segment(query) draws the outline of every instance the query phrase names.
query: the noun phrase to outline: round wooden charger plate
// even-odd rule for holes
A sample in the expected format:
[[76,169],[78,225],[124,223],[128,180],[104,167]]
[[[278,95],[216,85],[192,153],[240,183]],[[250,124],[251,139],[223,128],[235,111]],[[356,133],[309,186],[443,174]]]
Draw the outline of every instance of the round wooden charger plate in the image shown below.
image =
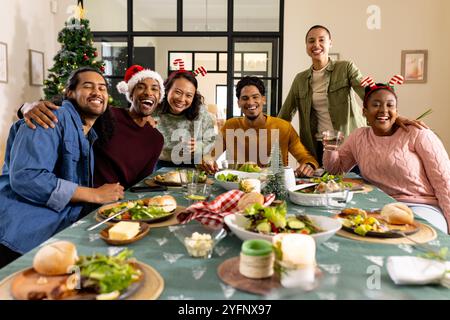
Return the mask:
[[374,187],[371,185],[365,183],[363,179],[347,178],[343,178],[343,181],[351,183],[355,185],[355,187],[359,187],[363,189],[361,190],[352,190],[353,193],[367,193],[373,191]]
[[[179,224],[179,221],[177,220],[177,216],[186,209],[184,206],[177,206],[176,210],[175,208],[175,213],[168,219],[160,222],[150,223],[146,223],[148,224],[150,228],[154,228],[165,227]],[[96,211],[95,217],[96,221],[100,222],[100,221],[104,220]],[[115,222],[108,222],[104,225],[111,225],[117,223]]]
[[[144,282],[137,291],[128,297],[127,300],[156,300],[161,294],[164,288],[164,280],[160,274],[152,267],[146,264],[141,262],[137,262],[140,267],[144,272]],[[15,273],[3,279],[0,283],[0,300],[12,300],[14,299],[11,293],[11,285],[15,277],[19,275],[23,272],[31,268],[26,268]]]
[[279,277],[274,272],[274,275],[268,278],[260,279],[251,279],[244,276],[239,272],[240,257],[234,257],[224,261],[223,263],[219,265],[217,272],[220,279],[227,284],[237,289],[247,292],[260,295],[267,295],[271,290],[281,288]]
[[[385,238],[365,237],[340,229],[337,233],[337,235],[350,239],[365,242],[373,243],[392,244],[396,245],[401,244],[405,244],[414,245],[415,243],[407,238]],[[437,233],[432,227],[417,221],[415,223],[419,226],[419,230],[415,233],[408,236],[409,237],[420,243],[425,243],[433,240],[437,238]]]
[[[273,290],[282,288],[279,277],[275,272],[271,277],[260,279],[251,279],[244,276],[239,272],[240,257],[234,257],[224,261],[223,263],[219,265],[217,272],[220,279],[227,284],[236,289],[247,292],[259,295],[267,295]],[[316,268],[316,279],[320,279],[322,272],[319,268]],[[318,280],[314,286],[310,290],[314,289],[318,283]]]

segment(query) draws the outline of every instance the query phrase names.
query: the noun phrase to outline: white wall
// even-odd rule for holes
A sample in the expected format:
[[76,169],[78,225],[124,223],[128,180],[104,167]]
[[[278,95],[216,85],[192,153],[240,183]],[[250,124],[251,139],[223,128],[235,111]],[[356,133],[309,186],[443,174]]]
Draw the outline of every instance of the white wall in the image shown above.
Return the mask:
[[8,0],[0,0],[0,7],[2,11],[0,22],[0,41],[8,44],[8,83],[0,83],[0,164],[3,164],[4,151],[6,140],[10,126],[15,119],[15,115],[19,106],[24,102],[38,99],[42,97],[42,86],[31,86],[29,79],[29,49],[40,51],[44,52],[45,74],[47,74],[46,69],[51,66],[57,43],[54,22],[54,14],[50,13],[50,0],[16,0],[12,1]]
[[[393,75],[401,72],[401,50],[429,49],[428,69],[428,82],[424,84],[406,84],[398,87],[399,107],[401,114],[413,119],[429,108],[433,108],[433,113],[424,120],[442,139],[447,150],[450,150],[450,131],[447,126],[450,116],[450,69],[448,55],[450,48],[450,23],[448,18],[450,14],[450,1],[446,0],[319,0],[285,0],[285,20],[283,92],[283,100],[287,95],[292,81],[297,73],[309,67],[311,62],[305,51],[305,35],[310,26],[320,24],[327,26],[331,31],[333,40],[332,52],[340,53],[340,59],[354,61],[364,75],[372,75],[376,81],[386,82]],[[381,9],[381,30],[367,30],[366,21],[369,15],[365,12],[369,5],[378,5]],[[297,128],[299,121],[295,121]]]

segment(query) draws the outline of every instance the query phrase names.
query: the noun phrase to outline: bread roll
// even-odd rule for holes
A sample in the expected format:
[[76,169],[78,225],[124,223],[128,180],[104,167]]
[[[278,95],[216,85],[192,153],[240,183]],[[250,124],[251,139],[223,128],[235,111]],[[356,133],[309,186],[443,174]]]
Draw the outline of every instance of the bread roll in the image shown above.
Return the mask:
[[264,203],[264,196],[261,194],[257,192],[252,192],[244,194],[241,198],[238,203],[237,207],[239,211],[244,211],[247,207],[252,205],[256,203],[260,203],[262,206]]
[[76,247],[73,243],[66,241],[57,241],[41,248],[36,254],[33,261],[33,267],[39,274],[51,276],[67,274],[70,270],[71,267],[75,265],[78,258]]
[[157,196],[144,201],[145,205],[150,206],[154,205],[155,206],[159,206],[163,208],[166,212],[170,212],[176,209],[177,205],[177,203],[174,197],[170,195],[166,195],[162,196]]
[[402,203],[392,203],[384,206],[381,211],[381,215],[384,220],[389,223],[397,225],[412,224],[414,221],[414,215],[411,209],[406,205]]

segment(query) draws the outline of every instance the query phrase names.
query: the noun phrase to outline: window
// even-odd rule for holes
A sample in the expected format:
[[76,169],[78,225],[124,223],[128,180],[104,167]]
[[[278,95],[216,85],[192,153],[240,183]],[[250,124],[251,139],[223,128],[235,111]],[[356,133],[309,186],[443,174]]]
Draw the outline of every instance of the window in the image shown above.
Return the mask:
[[183,31],[227,31],[227,0],[183,0]]
[[91,30],[96,31],[127,31],[127,0],[117,0],[113,1],[109,0],[96,0],[94,1],[85,1],[84,4],[87,19],[90,20],[90,26]]
[[177,0],[133,0],[133,31],[177,31]]
[[[111,85],[111,94],[115,100],[119,99],[123,105],[127,105],[125,98],[116,91],[115,84],[123,79],[127,67],[133,64],[139,64],[158,71],[164,79],[173,71],[179,68],[171,63],[178,58],[183,59],[185,69],[193,71],[202,65],[208,72],[205,77],[197,77],[200,92],[205,98],[205,104],[215,104],[218,99],[227,106],[226,113],[228,118],[241,113],[236,107],[234,85],[242,76],[253,75],[260,77],[266,83],[267,108],[266,112],[272,115],[277,114],[281,101],[282,56],[283,20],[284,0],[104,0],[86,1],[86,8],[100,56],[106,63],[106,75]],[[226,85],[226,96],[224,96],[223,85]]]
[[240,0],[238,1],[234,1],[234,31],[253,31],[257,32],[266,31],[279,31],[280,11],[280,0]]

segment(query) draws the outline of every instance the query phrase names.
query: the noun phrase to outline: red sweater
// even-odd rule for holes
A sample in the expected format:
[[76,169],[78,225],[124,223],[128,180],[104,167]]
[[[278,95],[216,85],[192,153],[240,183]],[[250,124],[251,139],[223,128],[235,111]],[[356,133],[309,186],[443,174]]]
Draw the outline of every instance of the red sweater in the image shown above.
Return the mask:
[[111,139],[104,147],[94,143],[95,164],[94,179],[94,185],[97,187],[107,183],[114,183],[118,182],[127,189],[152,173],[163,147],[164,141],[163,135],[156,129],[147,124],[143,127],[138,126],[132,119],[126,109],[112,107],[111,109],[115,122],[114,134]]

